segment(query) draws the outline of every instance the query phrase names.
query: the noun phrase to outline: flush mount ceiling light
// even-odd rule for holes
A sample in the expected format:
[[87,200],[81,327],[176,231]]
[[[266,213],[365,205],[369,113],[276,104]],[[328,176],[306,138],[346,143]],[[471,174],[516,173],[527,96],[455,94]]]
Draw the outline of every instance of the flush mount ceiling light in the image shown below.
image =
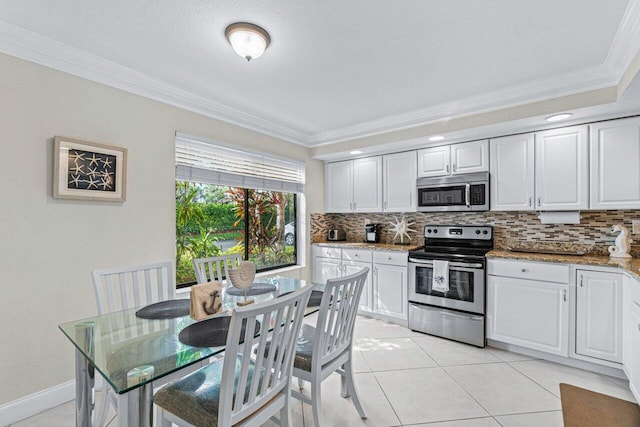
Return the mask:
[[440,141],[444,139],[444,136],[438,135],[434,136],[433,136],[429,138],[429,141]]
[[572,113],[560,113],[562,114],[558,114],[547,117],[545,120],[551,122],[559,121],[567,119],[572,116]]
[[248,61],[260,57],[264,52],[270,43],[270,36],[264,29],[254,24],[243,22],[235,23],[228,26],[225,31],[225,36],[237,54]]
[[360,150],[353,150],[348,153],[352,155],[362,154],[362,151]]

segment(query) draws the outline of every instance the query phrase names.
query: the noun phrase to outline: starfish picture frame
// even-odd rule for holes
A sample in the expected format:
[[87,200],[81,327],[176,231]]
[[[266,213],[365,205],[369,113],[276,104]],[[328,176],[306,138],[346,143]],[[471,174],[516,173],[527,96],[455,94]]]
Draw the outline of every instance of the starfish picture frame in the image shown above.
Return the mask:
[[75,199],[101,201],[123,202],[126,198],[126,177],[127,149],[99,143],[84,141],[67,137],[55,136],[54,142],[53,197],[61,199]]

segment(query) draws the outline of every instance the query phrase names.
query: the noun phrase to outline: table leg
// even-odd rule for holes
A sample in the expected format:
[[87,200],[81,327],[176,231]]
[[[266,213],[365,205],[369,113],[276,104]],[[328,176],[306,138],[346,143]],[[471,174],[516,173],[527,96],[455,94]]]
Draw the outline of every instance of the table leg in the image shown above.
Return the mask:
[[139,387],[133,389],[126,393],[117,395],[117,404],[118,410],[117,416],[118,426],[137,427],[151,427],[153,423],[153,383],[150,382]]
[[[95,370],[93,365],[85,355],[76,348],[75,360],[76,388],[75,400],[76,408],[76,427],[89,427],[93,425],[93,419],[95,403],[94,385],[95,381]],[[82,345],[91,350],[93,342],[93,323],[76,325],[76,337]]]

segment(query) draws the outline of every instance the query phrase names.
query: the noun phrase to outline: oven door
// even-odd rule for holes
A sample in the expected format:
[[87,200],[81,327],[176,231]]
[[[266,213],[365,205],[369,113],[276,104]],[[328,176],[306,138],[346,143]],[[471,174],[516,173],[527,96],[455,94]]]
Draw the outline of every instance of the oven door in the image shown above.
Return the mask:
[[433,276],[433,261],[409,258],[409,301],[440,307],[455,309],[473,313],[484,314],[485,310],[485,271],[483,263],[449,261],[449,290],[445,293],[432,290]]

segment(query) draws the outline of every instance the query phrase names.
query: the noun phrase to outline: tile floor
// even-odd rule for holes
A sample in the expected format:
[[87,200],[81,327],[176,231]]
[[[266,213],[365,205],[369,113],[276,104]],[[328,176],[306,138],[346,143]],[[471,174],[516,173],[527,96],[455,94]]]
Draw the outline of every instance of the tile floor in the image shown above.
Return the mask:
[[[323,383],[322,393],[324,426],[367,426],[492,427],[563,426],[559,394],[559,383],[564,382],[632,401],[634,400],[625,381],[492,348],[481,349],[413,332],[398,325],[362,317],[356,321],[354,361],[358,391],[369,417],[366,421],[360,419],[350,400],[339,396],[340,378],[335,373]],[[68,427],[74,425],[73,401],[12,425],[18,427]],[[292,415],[293,426],[313,427],[313,418],[310,406],[294,400]],[[269,427],[277,425],[269,422]]]

